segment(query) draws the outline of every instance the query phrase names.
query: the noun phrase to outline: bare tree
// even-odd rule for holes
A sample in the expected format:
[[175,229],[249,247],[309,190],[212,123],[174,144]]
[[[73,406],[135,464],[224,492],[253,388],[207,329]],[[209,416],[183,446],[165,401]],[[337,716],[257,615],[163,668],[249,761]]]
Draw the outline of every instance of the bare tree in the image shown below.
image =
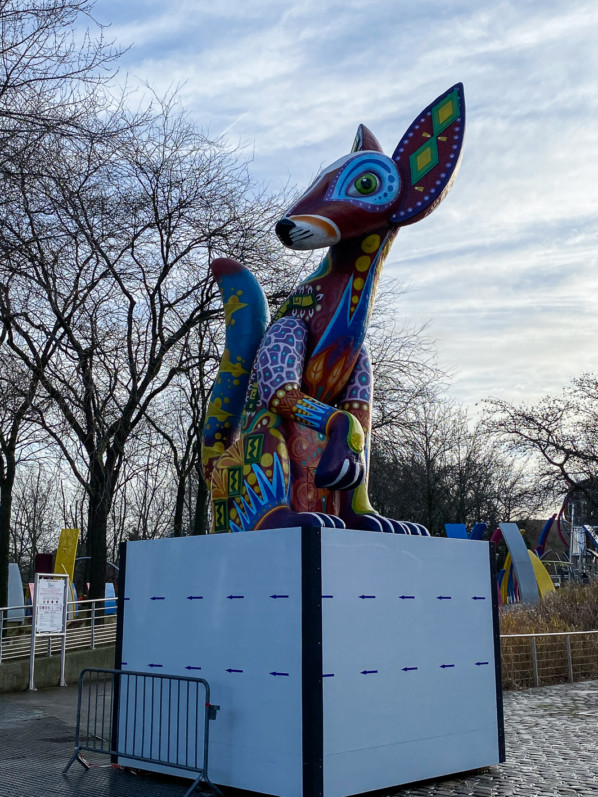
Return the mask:
[[39,445],[39,434],[33,423],[32,405],[38,388],[38,380],[36,376],[29,373],[11,353],[7,345],[0,343],[0,430],[0,606],[6,606],[8,599],[8,569],[10,550],[10,539],[13,490],[19,461],[27,458]]
[[[119,106],[104,90],[113,73],[113,65],[119,54],[103,36],[103,28],[91,16],[93,3],[85,0],[31,0],[26,4],[13,0],[0,0],[0,172],[5,190],[8,183],[26,179],[27,168],[39,171],[41,160],[30,161],[26,155],[43,148],[46,137],[89,135],[93,128],[93,136],[108,134],[112,123],[111,104],[117,112]],[[29,404],[37,389],[37,376],[30,374],[24,377],[27,388],[21,390],[19,407],[12,397],[10,422],[3,415],[0,514],[0,605],[6,601],[9,533],[11,518],[11,493],[15,475],[15,451],[23,442],[20,437]],[[2,220],[9,214],[14,192],[10,190],[1,194],[0,201]],[[11,255],[10,243],[5,236],[0,247],[0,259]],[[5,324],[0,332],[0,346],[7,335]]]
[[394,280],[383,280],[379,288],[368,334],[368,345],[374,376],[373,437],[380,444],[386,439],[394,439],[412,424],[411,408],[422,406],[422,400],[438,395],[444,386],[446,375],[438,366],[433,342],[427,337],[427,324],[417,327],[399,323],[397,317],[409,290]]
[[499,521],[514,520],[525,523],[543,509],[544,494],[527,462],[509,450],[490,434],[483,423],[471,424],[465,411],[440,396],[427,396],[412,404],[402,431],[392,439],[375,440],[372,458],[373,485],[372,500],[375,506],[386,514],[412,518],[426,525],[433,534],[443,535],[446,522],[463,522],[470,526],[477,521],[485,521],[492,530]]
[[503,441],[518,454],[532,457],[536,467],[536,477],[546,491],[556,494],[572,491],[583,495],[595,512],[598,508],[598,441],[596,433],[598,426],[598,380],[593,374],[585,374],[573,380],[558,396],[547,396],[535,405],[514,405],[508,402],[494,399],[486,402],[486,424],[489,431]]
[[12,560],[19,564],[22,577],[29,581],[33,580],[35,557],[38,552],[50,552],[57,546],[61,520],[59,513],[59,505],[57,501],[57,487],[59,479],[58,469],[54,466],[47,467],[40,462],[33,462],[27,466],[19,468],[14,487],[12,521],[10,533],[11,543],[10,547]]
[[106,108],[113,100],[102,90],[113,74],[115,63],[120,54],[104,37],[103,28],[92,16],[94,3],[87,0],[30,0],[25,4],[16,0],[0,0],[0,151],[5,164],[9,157],[25,149],[32,149],[47,134],[76,135],[87,130],[91,109]]
[[[153,430],[168,446],[170,453],[170,467],[175,495],[172,530],[173,536],[181,536],[186,533],[207,533],[207,525],[199,526],[207,514],[208,493],[197,489],[196,474],[201,473],[201,448],[202,432],[213,380],[216,375],[220,359],[222,343],[219,326],[215,323],[208,325],[200,325],[193,330],[185,344],[188,366],[186,370],[175,377],[169,389],[149,410],[147,419]],[[192,486],[195,499],[193,507],[190,502]],[[195,515],[200,515],[196,523]],[[185,513],[188,519],[184,523]]]
[[[27,167],[27,180],[7,175],[5,188],[13,199],[0,235],[0,247],[7,253],[0,266],[0,313],[6,329],[6,344],[38,380],[43,395],[52,402],[53,411],[38,412],[39,422],[60,448],[88,497],[87,540],[92,563],[90,595],[103,595],[108,515],[125,457],[126,444],[154,401],[194,360],[185,345],[191,331],[221,313],[207,269],[208,259],[222,252],[246,261],[268,260],[264,231],[281,212],[273,200],[256,194],[243,163],[217,143],[208,141],[170,102],[151,121],[123,128],[112,140],[48,138],[35,156],[44,160],[38,173]],[[28,153],[26,166],[30,167],[33,155]]]

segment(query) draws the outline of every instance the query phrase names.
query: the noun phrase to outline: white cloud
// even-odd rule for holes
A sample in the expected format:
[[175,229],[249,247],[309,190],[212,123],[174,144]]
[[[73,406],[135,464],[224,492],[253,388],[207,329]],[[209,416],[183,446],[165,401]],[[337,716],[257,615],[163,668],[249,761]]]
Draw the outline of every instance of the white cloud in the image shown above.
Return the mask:
[[128,71],[163,89],[183,81],[182,99],[201,124],[214,136],[223,132],[253,147],[253,175],[277,188],[288,182],[307,185],[320,167],[348,152],[358,122],[365,122],[390,152],[418,111],[457,80],[465,84],[468,119],[463,164],[451,195],[431,217],[398,235],[386,272],[413,285],[414,291],[399,309],[420,320],[430,318],[445,364],[455,370],[454,394],[470,403],[486,395],[536,399],[547,389],[556,389],[571,375],[594,367],[596,337],[598,168],[595,153],[598,67],[598,5],[594,2],[503,0],[490,3],[450,0],[305,0],[301,5],[284,0],[181,1],[166,8],[155,0],[134,0],[126,4],[98,0],[97,17],[114,23],[113,31],[123,43],[136,42],[124,59]]

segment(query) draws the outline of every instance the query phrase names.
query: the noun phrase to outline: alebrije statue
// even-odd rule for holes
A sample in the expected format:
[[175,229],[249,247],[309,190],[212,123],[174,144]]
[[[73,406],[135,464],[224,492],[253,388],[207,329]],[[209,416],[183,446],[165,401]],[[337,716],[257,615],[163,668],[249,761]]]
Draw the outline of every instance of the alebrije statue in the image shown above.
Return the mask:
[[275,226],[281,242],[296,251],[330,247],[319,267],[290,294],[269,326],[266,299],[254,276],[240,262],[219,258],[210,265],[222,294],[226,319],[226,346],[208,410],[203,439],[203,466],[213,505],[213,531],[220,532],[312,525],[427,535],[427,530],[418,524],[387,519],[373,510],[368,497],[368,455],[372,406],[372,372],[364,340],[384,260],[400,227],[418,221],[430,213],[448,193],[458,168],[464,134],[465,112],[462,84],[457,84],[440,96],[416,117],[390,158],[383,153],[375,136],[361,124],[351,152],[322,171],[307,191]]

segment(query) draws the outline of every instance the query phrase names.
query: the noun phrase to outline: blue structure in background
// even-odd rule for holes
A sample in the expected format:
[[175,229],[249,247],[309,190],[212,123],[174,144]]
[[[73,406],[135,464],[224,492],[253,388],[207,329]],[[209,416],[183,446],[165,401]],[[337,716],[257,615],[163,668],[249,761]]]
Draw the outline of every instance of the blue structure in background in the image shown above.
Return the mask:
[[486,523],[480,522],[476,522],[470,534],[468,532],[464,523],[449,523],[445,524],[445,530],[448,538],[459,539],[464,539],[481,540],[483,537],[487,527]]

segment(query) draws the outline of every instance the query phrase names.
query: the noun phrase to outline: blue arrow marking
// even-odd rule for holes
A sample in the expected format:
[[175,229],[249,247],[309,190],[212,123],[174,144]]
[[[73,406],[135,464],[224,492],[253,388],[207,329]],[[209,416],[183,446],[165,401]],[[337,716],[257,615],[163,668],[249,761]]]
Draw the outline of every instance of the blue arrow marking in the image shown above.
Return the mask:
[[189,600],[198,600],[203,599],[203,596],[190,596],[192,595],[186,597]]
[[151,663],[147,665],[152,668],[162,668],[163,666],[164,665],[160,664]]
[[237,669],[229,668],[226,671],[229,673],[241,673],[245,672],[241,669]]
[[334,677],[334,674],[332,673],[328,673],[330,674],[323,674],[322,676],[323,678]]
[[453,668],[456,666],[453,664],[444,664],[439,666],[441,667],[439,668]]
[[335,596],[331,595],[321,595],[322,599],[334,598],[333,597]]
[[189,665],[185,667],[185,669],[190,670],[199,670],[203,669],[199,666],[193,666]]
[[358,597],[361,599],[375,599],[376,596],[374,595],[367,595],[363,594]]
[[361,671],[361,674],[367,675],[370,674],[374,674],[378,673],[378,670],[373,670],[367,671],[369,670],[363,670],[365,671]]
[[232,595],[227,596],[227,598],[232,600],[235,599],[244,599],[244,596],[242,595],[234,595],[230,594]]
[[437,599],[440,600],[449,600],[453,598],[450,596],[437,596]]
[[483,596],[473,596],[472,599],[475,600],[484,600],[487,599]]
[[273,672],[268,673],[273,676],[284,676],[288,677],[289,675],[289,673],[273,671]]
[[402,595],[398,597],[403,600],[408,599],[415,599],[415,596],[413,595]]
[[154,596],[150,598],[150,599],[154,601],[157,600],[165,600],[165,597]]
[[270,594],[270,598],[275,599],[284,599],[289,598],[289,595],[275,594],[271,595]]
[[475,662],[476,666],[480,666],[487,665],[490,663],[486,661],[487,662]]
[[418,670],[418,667],[405,667],[401,669],[404,671],[411,671]]

